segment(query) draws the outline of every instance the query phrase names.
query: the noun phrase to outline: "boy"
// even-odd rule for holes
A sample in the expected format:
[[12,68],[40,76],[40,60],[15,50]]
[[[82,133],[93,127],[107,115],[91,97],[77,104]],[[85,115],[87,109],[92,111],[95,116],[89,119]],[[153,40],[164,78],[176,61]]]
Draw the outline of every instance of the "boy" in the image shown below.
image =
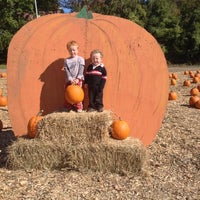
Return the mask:
[[89,103],[87,111],[90,112],[95,111],[102,112],[103,110],[104,105],[103,104],[103,90],[106,82],[107,76],[107,72],[103,63],[102,64],[103,53],[99,50],[93,50],[90,55],[91,60],[92,62],[88,67],[86,71],[85,80],[85,87],[89,89],[88,90]]
[[[82,83],[84,79],[83,70],[84,72],[85,60],[80,56],[78,56],[78,43],[75,41],[69,41],[67,44],[67,49],[70,55],[70,57],[65,59],[64,64],[64,68],[66,72],[66,87],[72,84],[75,84],[80,86],[81,87],[82,87]],[[83,106],[82,102],[72,105],[67,102],[66,103],[66,107],[68,111],[72,109],[75,109],[77,112],[81,112],[83,108]]]

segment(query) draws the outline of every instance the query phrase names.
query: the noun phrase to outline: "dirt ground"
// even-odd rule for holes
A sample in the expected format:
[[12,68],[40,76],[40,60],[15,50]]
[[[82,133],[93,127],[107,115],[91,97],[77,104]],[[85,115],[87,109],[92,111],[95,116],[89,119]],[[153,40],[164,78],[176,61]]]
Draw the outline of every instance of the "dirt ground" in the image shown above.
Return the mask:
[[[19,170],[15,171],[6,169],[4,158],[6,154],[5,149],[15,138],[13,134],[8,115],[7,107],[0,107],[0,118],[3,122],[4,128],[0,134],[0,199],[5,200],[20,200],[24,199],[33,200],[77,200],[81,199],[88,200],[117,200],[172,200],[176,199],[185,200],[196,200],[200,199],[200,175],[199,171],[200,167],[200,128],[200,110],[189,106],[190,89],[197,84],[192,83],[190,87],[183,87],[183,81],[190,78],[182,73],[187,69],[195,71],[200,69],[200,67],[190,67],[170,66],[169,71],[178,74],[177,86],[170,86],[170,90],[176,91],[178,95],[178,100],[168,102],[166,114],[160,129],[154,141],[148,148],[149,159],[147,168],[140,174],[130,174],[122,175],[107,173],[107,174],[88,172],[69,171],[65,169],[58,171],[43,171],[33,170],[27,171]],[[4,92],[6,95],[6,79],[0,79],[0,86],[4,88]]]

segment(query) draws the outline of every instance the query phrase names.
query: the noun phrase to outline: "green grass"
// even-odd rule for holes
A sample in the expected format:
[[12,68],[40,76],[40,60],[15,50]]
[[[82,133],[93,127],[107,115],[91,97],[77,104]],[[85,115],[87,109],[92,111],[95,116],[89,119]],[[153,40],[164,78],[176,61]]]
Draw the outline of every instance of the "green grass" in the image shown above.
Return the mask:
[[6,69],[6,65],[4,64],[0,64],[0,69]]

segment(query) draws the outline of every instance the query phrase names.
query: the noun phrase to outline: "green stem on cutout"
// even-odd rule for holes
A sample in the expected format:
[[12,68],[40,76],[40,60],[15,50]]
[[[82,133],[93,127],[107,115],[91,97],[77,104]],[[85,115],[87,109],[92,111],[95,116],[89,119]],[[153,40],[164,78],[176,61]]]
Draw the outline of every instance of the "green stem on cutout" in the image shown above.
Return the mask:
[[77,15],[77,19],[78,18],[93,19],[93,16],[91,11],[87,9],[89,8],[85,5]]

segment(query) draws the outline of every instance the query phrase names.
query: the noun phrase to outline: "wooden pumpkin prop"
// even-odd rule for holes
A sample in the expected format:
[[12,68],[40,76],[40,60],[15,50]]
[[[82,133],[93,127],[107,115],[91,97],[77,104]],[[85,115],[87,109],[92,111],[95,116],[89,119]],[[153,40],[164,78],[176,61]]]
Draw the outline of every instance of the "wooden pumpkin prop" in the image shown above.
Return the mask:
[[42,110],[35,116],[31,117],[28,123],[27,128],[27,136],[30,138],[35,138],[37,135],[37,126],[38,122],[43,118],[42,114],[43,112]]
[[[79,54],[85,58],[86,62],[86,67],[90,62],[90,52],[94,49],[99,48],[104,54],[103,61],[108,73],[108,77],[104,92],[104,108],[119,113],[123,120],[124,118],[130,126],[131,131],[130,135],[140,139],[147,146],[151,143],[160,128],[165,113],[168,100],[168,93],[169,83],[167,63],[164,55],[158,43],[153,36],[144,29],[135,23],[129,20],[113,16],[103,15],[95,13],[89,14],[84,6],[86,15],[81,11],[82,15],[75,13],[65,14],[61,13],[42,16],[29,22],[18,31],[11,40],[8,51],[7,70],[8,77],[7,78],[9,105],[9,115],[15,136],[20,136],[25,132],[28,121],[38,110],[44,110],[46,114],[53,112],[59,108],[63,107],[64,99],[65,74],[62,70],[64,63],[64,58],[68,57],[68,53],[66,49],[66,44],[71,40],[76,40],[79,45]],[[88,101],[85,97],[84,102],[84,107],[88,106]]]
[[76,85],[70,85],[66,87],[65,93],[65,97],[66,101],[67,101],[71,104],[74,105],[72,104],[76,104],[82,102],[84,98],[84,92],[82,88],[80,86]]
[[125,139],[129,136],[130,132],[130,128],[127,122],[123,120],[122,121],[120,117],[119,119],[114,121],[112,125],[112,129],[111,136],[116,139],[121,140]]

